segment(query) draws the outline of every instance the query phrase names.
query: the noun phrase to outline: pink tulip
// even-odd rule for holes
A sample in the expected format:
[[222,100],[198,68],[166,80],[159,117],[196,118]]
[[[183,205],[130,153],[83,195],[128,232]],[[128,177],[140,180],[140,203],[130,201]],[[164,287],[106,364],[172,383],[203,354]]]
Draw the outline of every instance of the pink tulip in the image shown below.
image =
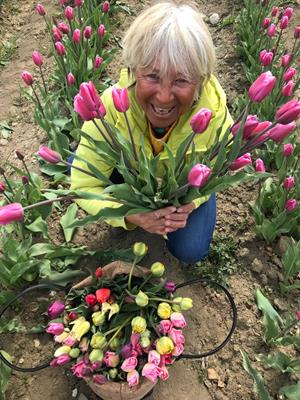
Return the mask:
[[300,311],[297,311],[296,314],[296,318],[299,322],[300,320]]
[[23,71],[21,74],[21,76],[24,82],[29,86],[31,86],[33,83],[33,79],[32,74],[27,71]]
[[57,26],[60,31],[64,34],[68,34],[70,30],[69,26],[64,22],[59,22]]
[[263,73],[253,82],[248,91],[249,98],[254,102],[260,102],[266,97],[270,94],[274,87],[276,82],[276,77],[272,75],[273,74],[269,71]]
[[171,315],[170,319],[175,328],[183,328],[187,326],[186,321],[182,313],[178,312],[173,312]]
[[168,292],[173,293],[176,289],[176,284],[174,282],[168,281],[164,284],[164,289]]
[[92,371],[92,367],[83,360],[82,360],[72,366],[71,369],[72,372],[74,376],[75,376],[78,378],[82,378],[85,376],[89,375]]
[[2,182],[0,182],[0,193],[3,193],[5,191],[6,187],[4,183]]
[[98,55],[96,55],[94,62],[94,69],[98,69],[101,65],[103,61],[103,58]]
[[173,326],[172,322],[169,320],[161,320],[158,326],[157,326],[160,333],[164,334],[164,335],[168,333],[171,329]]
[[27,176],[23,176],[22,175],[21,180],[24,186],[25,185],[29,184],[29,178]]
[[280,21],[279,26],[281,30],[283,30],[287,28],[288,27],[289,19],[287,16],[283,16]]
[[271,38],[275,36],[276,34],[276,25],[272,23],[269,27],[267,31],[267,35]]
[[93,376],[93,383],[95,383],[97,385],[102,385],[106,383],[107,381],[107,379],[104,375],[100,374],[96,374],[94,375]]
[[287,17],[290,20],[292,18],[293,14],[294,11],[292,7],[288,7],[284,10],[283,15],[283,17]]
[[286,211],[289,212],[290,212],[294,211],[297,207],[298,203],[296,199],[290,199],[286,201],[285,206],[284,206]]
[[47,312],[50,319],[54,319],[61,315],[65,308],[65,304],[58,300],[54,302],[48,307],[48,311]]
[[169,377],[169,373],[166,367],[164,366],[160,366],[162,367],[158,367],[158,375],[160,379],[164,381],[168,379]]
[[84,30],[84,36],[86,39],[90,39],[92,32],[92,28],[91,26],[87,26]]
[[105,116],[106,112],[105,108],[97,92],[93,82],[85,83],[85,82],[80,85],[79,95],[78,93],[74,99],[74,109],[80,116],[84,121],[88,121],[97,118],[102,118]]
[[190,124],[194,133],[202,133],[206,130],[209,123],[212,117],[212,111],[206,108],[201,108],[192,118]]
[[135,370],[128,372],[127,377],[127,382],[129,386],[130,387],[131,387],[135,386],[139,384],[139,373]]
[[60,335],[63,331],[64,333],[64,325],[61,323],[56,323],[52,322],[54,323],[49,323],[48,328],[47,326],[46,332],[55,335]]
[[61,155],[57,152],[45,146],[41,146],[38,151],[37,154],[46,161],[52,164],[56,164],[61,161]]
[[283,141],[290,133],[296,129],[296,124],[293,120],[293,122],[286,124],[281,124],[277,123],[274,127],[270,129],[269,134],[270,139],[278,143]]
[[39,67],[43,65],[43,58],[41,54],[37,51],[33,51],[32,55],[32,59],[35,65],[39,66]]
[[67,346],[72,347],[76,344],[77,344],[77,342],[76,338],[70,335],[65,339],[63,340],[63,344]]
[[258,158],[255,163],[255,171],[258,172],[265,172],[266,170],[264,163],[262,159]]
[[83,4],[83,0],[75,0],[75,2],[74,2],[76,7],[81,7]]
[[211,174],[211,169],[205,165],[203,164],[196,164],[190,171],[188,175],[188,181],[190,185],[194,187],[199,188],[205,184],[208,180]]
[[129,104],[128,89],[126,88],[121,89],[117,88],[113,88],[112,91],[112,95],[114,106],[115,107],[117,111],[125,113],[123,112],[125,112],[129,109],[130,103]]
[[257,145],[269,138],[269,131],[266,132],[260,136],[260,134],[272,125],[273,124],[269,121],[262,121],[264,122],[260,122],[253,131],[250,138],[251,140],[255,137],[258,137],[253,141],[253,145]]
[[52,29],[53,36],[54,40],[54,42],[60,42],[62,39],[62,32],[57,28],[59,27],[53,26]]
[[69,86],[71,86],[75,84],[76,82],[74,75],[70,72],[69,74],[68,72],[67,78],[67,82]]
[[50,362],[50,366],[54,367],[57,366],[62,366],[66,364],[71,361],[71,357],[67,354],[62,354],[64,355],[61,355]]
[[297,74],[297,70],[295,68],[291,67],[289,67],[283,75],[283,80],[286,82],[290,80]]
[[69,22],[70,21],[74,18],[74,9],[72,7],[68,6],[67,6],[65,10],[65,15]]
[[276,17],[279,11],[279,7],[275,6],[274,8],[273,6],[271,13],[272,17]]
[[24,211],[22,205],[18,203],[13,203],[0,207],[0,225],[5,225],[18,221],[23,221],[24,219]]
[[59,0],[60,5],[64,6],[68,4],[68,0]]
[[247,153],[242,156],[239,157],[235,160],[234,160],[229,168],[233,171],[237,170],[251,164],[252,162],[251,154],[249,153]]
[[282,88],[281,92],[284,97],[291,97],[293,94],[293,92],[295,84],[292,80],[289,80]]
[[289,143],[285,144],[284,143],[282,151],[284,156],[287,157],[291,156],[292,155],[294,151],[294,147],[293,144]]
[[290,54],[286,54],[282,56],[281,61],[281,66],[286,67],[289,65],[292,60],[292,55]]
[[280,107],[277,111],[275,117],[276,121],[282,124],[288,124],[293,121],[294,121],[299,118],[300,114],[300,101],[296,100],[297,99],[292,99]]
[[142,371],[142,376],[143,376],[151,381],[151,382],[156,383],[159,374],[159,370],[157,366],[151,363],[146,363],[143,368]]
[[290,176],[286,177],[283,183],[283,187],[287,190],[289,190],[293,187],[295,186],[295,178],[293,176]]
[[153,364],[157,366],[159,366],[161,361],[161,355],[155,350],[151,350],[150,352],[149,350],[148,357],[148,362]]
[[[259,121],[257,117],[257,115],[248,115],[244,124],[243,129],[243,138],[247,140],[248,139],[249,139],[252,133],[259,123]],[[234,137],[235,136],[236,136],[239,130],[240,126],[241,123],[237,123],[232,126],[231,131]]]
[[171,338],[175,345],[182,344],[186,343],[185,342],[185,338],[183,334],[181,329],[176,329],[172,328],[168,334],[168,337]]
[[136,357],[130,357],[126,359],[125,359],[122,364],[121,367],[122,370],[126,372],[128,372],[133,371],[136,367],[138,363],[138,361]]
[[64,45],[60,42],[59,41],[55,43],[55,47],[56,51],[59,56],[63,56],[67,53],[66,52]]
[[38,3],[36,7],[36,10],[39,15],[44,16],[46,13],[44,6],[42,4]]
[[295,39],[299,39],[300,37],[300,25],[298,26],[296,26],[294,32],[294,37]]
[[270,18],[266,18],[263,20],[262,27],[264,29],[265,29],[269,26],[271,21]]
[[104,13],[108,13],[110,8],[110,4],[109,1],[104,1],[103,5],[102,6],[102,10]]
[[265,50],[262,50],[259,57],[261,65],[263,66],[267,66],[271,64],[274,56],[272,51],[269,52]]
[[81,31],[79,29],[75,29],[73,33],[72,39],[73,37],[73,42],[76,44],[80,43],[81,35]]
[[105,34],[105,27],[102,23],[98,28],[98,36],[101,38],[103,38]]
[[179,343],[177,344],[176,344],[174,349],[172,353],[172,355],[176,357],[180,356],[183,352],[184,348],[183,344]]
[[104,362],[107,366],[111,368],[114,368],[118,365],[120,360],[119,355],[118,355],[114,352],[108,351],[105,353]]

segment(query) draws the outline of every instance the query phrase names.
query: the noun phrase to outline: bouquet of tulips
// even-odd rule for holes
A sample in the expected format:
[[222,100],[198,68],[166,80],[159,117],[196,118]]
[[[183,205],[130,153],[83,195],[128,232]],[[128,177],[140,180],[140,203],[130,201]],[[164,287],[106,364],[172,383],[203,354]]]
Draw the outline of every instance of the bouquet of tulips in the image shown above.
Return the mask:
[[164,276],[165,270],[164,265],[156,261],[149,270],[136,266],[136,260],[147,252],[147,246],[143,243],[135,243],[133,247],[135,259],[132,265],[126,263],[127,269],[118,269],[117,263],[113,263],[101,268],[97,268],[87,287],[74,286],[66,297],[65,302],[55,301],[48,309],[49,322],[46,331],[51,334],[59,346],[55,351],[51,366],[69,364],[74,375],[100,386],[108,381],[118,382],[127,381],[130,387],[138,385],[143,376],[155,384],[158,379],[167,380],[169,375],[167,366],[173,363],[183,351],[185,339],[182,330],[187,324],[182,312],[192,308],[192,300],[188,298],[177,297],[173,294],[177,286],[172,282],[168,282]]

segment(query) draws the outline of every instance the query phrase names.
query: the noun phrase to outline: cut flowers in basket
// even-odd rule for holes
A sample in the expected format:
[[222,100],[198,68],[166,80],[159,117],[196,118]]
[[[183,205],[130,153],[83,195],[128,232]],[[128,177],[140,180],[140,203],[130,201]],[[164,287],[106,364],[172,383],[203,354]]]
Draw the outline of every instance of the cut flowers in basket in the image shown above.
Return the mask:
[[138,385],[143,376],[155,384],[158,379],[166,380],[169,376],[167,366],[173,363],[176,357],[180,356],[183,352],[185,340],[183,330],[186,326],[186,322],[182,312],[188,310],[192,307],[192,299],[175,296],[176,284],[165,279],[165,269],[163,263],[155,262],[149,270],[136,266],[136,260],[147,252],[147,246],[143,243],[135,243],[133,248],[135,259],[132,265],[126,264],[127,268],[114,274],[115,266],[112,270],[109,265],[102,268],[98,268],[89,286],[81,287],[75,286],[65,298],[65,303],[57,301],[48,308],[48,315],[51,319],[45,331],[51,334],[59,346],[55,351],[51,366],[70,364],[72,373],[77,377],[92,381],[96,384],[103,384],[108,381],[113,381],[117,382],[126,381],[130,387]]

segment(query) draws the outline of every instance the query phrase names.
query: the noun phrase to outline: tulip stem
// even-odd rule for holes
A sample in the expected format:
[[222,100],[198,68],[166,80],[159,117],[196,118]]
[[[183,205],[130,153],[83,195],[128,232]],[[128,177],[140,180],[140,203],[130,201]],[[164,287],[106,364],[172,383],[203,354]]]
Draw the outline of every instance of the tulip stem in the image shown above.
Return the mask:
[[97,177],[92,173],[83,169],[83,168],[78,167],[73,165],[73,163],[70,163],[63,160],[61,160],[61,164],[62,163],[65,165],[80,171],[81,172],[82,172],[92,177],[97,179]]
[[176,197],[176,196],[180,194],[184,194],[187,188],[188,189],[190,185],[191,184],[187,183],[186,184],[178,188],[172,193],[170,195],[168,199],[169,201]]
[[132,130],[130,125],[129,122],[126,111],[125,110],[124,115],[125,119],[129,134],[131,142],[134,155],[134,158],[136,162],[138,162],[138,158],[136,150],[136,147],[134,142]]
[[45,92],[46,96],[48,94],[46,85],[43,72],[42,73],[42,69],[40,65],[39,67],[41,76],[42,79]]
[[134,261],[133,261],[129,276],[128,281],[128,290],[131,291],[131,285],[132,277],[135,266],[137,262],[137,256],[135,256]]
[[190,136],[189,140],[186,145],[182,153],[182,155],[175,169],[175,177],[177,173],[181,168],[181,165],[183,162],[187,151],[193,141],[194,138],[196,134],[195,132],[192,132]]
[[103,126],[111,139],[113,144],[114,144],[116,152],[117,151],[119,151],[119,147],[118,143],[115,138],[109,126],[104,119],[105,118],[102,118],[100,119]]
[[4,197],[5,196],[9,203],[13,203],[13,199],[10,198],[7,194],[3,192]]
[[38,104],[38,109],[39,107],[40,111],[45,119],[46,119],[43,108],[42,107],[40,100],[36,91],[33,86],[33,85],[31,86],[36,99]]
[[105,337],[108,333],[111,333],[114,329],[116,332],[114,334],[107,343],[106,348],[107,346],[108,348],[111,343],[119,333],[132,319],[132,317],[128,317],[119,327],[114,328],[111,330],[105,333]]
[[46,200],[33,204],[27,206],[23,208],[24,211],[27,210],[37,207],[45,205],[51,204],[54,202],[61,201],[72,200],[79,197],[75,196],[61,196],[63,197],[58,197],[54,199],[50,199]]
[[111,146],[111,143],[110,142],[104,133],[96,122],[96,121],[94,118],[92,121],[98,130],[101,134],[104,139],[109,146]]
[[3,176],[6,183],[12,194],[15,195],[15,193],[9,181],[4,173],[3,172]]
[[261,137],[269,130],[274,127],[277,123],[278,122],[275,122],[273,123],[259,134],[255,136],[250,140],[242,147],[240,151],[239,156],[241,156],[246,153],[249,152],[255,148],[263,144],[269,139],[268,137],[257,145],[253,147],[252,145]]
[[33,186],[36,187],[35,183],[34,182],[31,177],[30,171],[29,171],[27,166],[23,158],[21,159],[23,160],[21,160],[25,169],[27,173],[28,178]]

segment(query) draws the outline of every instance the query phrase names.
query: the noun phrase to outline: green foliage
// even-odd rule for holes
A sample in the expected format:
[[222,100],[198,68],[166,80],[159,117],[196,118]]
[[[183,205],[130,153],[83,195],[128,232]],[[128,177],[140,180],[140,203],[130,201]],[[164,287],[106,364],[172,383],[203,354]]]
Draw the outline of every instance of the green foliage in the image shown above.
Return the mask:
[[[2,362],[0,358],[0,400],[5,400],[5,392],[7,388],[8,383],[11,373],[11,369]],[[12,361],[10,355],[5,352],[6,351],[1,350],[0,351],[7,360]]]
[[296,383],[298,384],[285,386],[281,388],[279,393],[280,395],[284,395],[288,400],[298,400],[300,397],[300,381],[299,381]]
[[294,290],[300,289],[300,282],[299,278],[300,268],[300,241],[296,242],[292,239],[288,247],[281,260],[283,268],[283,278],[284,276],[283,282],[280,282],[280,290],[284,293]]

